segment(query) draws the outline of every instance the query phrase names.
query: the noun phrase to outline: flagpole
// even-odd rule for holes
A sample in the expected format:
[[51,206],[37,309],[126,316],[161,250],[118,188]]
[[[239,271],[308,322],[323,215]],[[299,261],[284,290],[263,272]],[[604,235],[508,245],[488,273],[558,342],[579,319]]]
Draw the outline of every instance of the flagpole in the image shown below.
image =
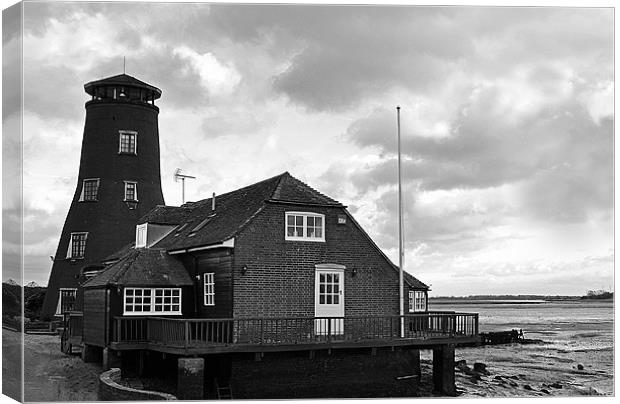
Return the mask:
[[402,208],[401,163],[401,137],[400,114],[400,106],[397,106],[397,122],[398,144],[398,225],[399,245],[398,249],[399,259],[399,304],[400,326],[400,332],[401,338],[404,338],[404,288],[403,265],[403,225]]

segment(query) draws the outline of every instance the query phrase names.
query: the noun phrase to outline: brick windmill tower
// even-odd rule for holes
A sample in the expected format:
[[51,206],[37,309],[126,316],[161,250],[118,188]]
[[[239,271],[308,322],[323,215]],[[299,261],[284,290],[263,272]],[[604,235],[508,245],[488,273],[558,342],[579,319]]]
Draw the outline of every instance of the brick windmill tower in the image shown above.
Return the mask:
[[42,318],[49,318],[71,308],[75,299],[78,282],[101,268],[102,259],[134,240],[137,220],[157,205],[164,203],[161,187],[158,121],[159,109],[154,102],[161,97],[161,90],[126,74],[122,74],[85,84],[85,90],[92,98],[85,103],[86,114],[77,187],[61,235],[52,268],[42,312]]

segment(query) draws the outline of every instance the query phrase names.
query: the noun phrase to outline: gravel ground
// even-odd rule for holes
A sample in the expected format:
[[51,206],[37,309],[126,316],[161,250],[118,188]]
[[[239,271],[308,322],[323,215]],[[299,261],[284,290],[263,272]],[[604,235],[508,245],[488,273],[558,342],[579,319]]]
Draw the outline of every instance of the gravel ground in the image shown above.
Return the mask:
[[[102,371],[100,364],[92,363],[84,363],[78,355],[66,355],[60,351],[60,341],[57,335],[40,335],[26,334],[24,338],[25,390],[25,401],[97,401],[98,376]],[[13,364],[20,362],[20,333],[3,329],[3,347],[12,347],[3,350],[3,370],[15,368]]]

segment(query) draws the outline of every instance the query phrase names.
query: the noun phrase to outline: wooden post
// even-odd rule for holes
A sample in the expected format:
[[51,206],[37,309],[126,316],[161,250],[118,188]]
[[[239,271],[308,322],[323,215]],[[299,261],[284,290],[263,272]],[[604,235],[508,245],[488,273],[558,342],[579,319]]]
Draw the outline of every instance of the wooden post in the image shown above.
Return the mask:
[[184,323],[185,327],[185,348],[188,348],[189,344],[189,322],[185,320]]
[[454,357],[454,344],[446,344],[444,345],[433,348],[433,383],[434,391],[449,396],[456,396]]
[[327,341],[330,342],[331,342],[331,319],[328,318],[327,321],[327,325],[328,325],[327,329],[328,329],[327,337]]
[[475,335],[478,335],[479,333],[479,328],[478,330],[479,322],[479,315],[477,312],[474,316],[474,320],[475,322],[474,327],[475,331]]

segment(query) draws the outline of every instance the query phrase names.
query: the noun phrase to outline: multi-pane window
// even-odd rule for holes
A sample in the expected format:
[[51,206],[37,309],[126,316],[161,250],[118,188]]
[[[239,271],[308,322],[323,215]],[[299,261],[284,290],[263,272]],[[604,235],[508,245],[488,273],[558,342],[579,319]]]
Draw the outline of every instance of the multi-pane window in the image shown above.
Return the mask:
[[125,201],[137,201],[137,183],[132,181],[125,181],[125,195],[124,197]]
[[77,289],[73,288],[60,288],[59,291],[58,305],[57,306],[56,315],[61,315],[66,312],[74,309],[75,302],[77,291]]
[[324,241],[325,241],[324,228],[324,215],[311,213],[295,212],[286,212],[286,240]]
[[130,131],[119,131],[119,153],[130,154],[137,154],[136,150],[137,142],[137,133]]
[[215,298],[214,288],[215,284],[214,279],[214,273],[204,273],[204,306],[211,306],[215,305],[214,296]]
[[319,304],[329,304],[338,305],[340,302],[340,274],[334,273],[319,273]]
[[176,315],[181,315],[181,288],[124,288],[124,315],[167,315],[171,314]]
[[412,312],[426,311],[426,296],[424,291],[409,291],[409,311]]
[[85,250],[87,237],[88,233],[86,232],[75,232],[70,234],[70,241],[68,249],[67,258],[74,259],[79,258],[83,258]]
[[98,197],[99,178],[94,178],[92,179],[84,179],[83,182],[82,192],[80,196],[80,201],[97,201]]

